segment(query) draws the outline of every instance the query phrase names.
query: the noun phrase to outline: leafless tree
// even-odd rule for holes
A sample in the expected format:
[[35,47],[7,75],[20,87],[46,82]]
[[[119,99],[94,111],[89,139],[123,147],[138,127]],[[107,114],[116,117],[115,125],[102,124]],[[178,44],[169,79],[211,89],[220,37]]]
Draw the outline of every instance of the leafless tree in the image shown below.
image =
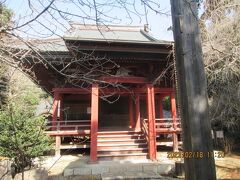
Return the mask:
[[[205,63],[205,67],[208,81],[208,89],[210,100],[210,111],[213,127],[219,129],[223,129],[228,137],[232,139],[236,139],[239,129],[240,105],[239,101],[240,95],[240,43],[239,39],[240,35],[239,29],[240,19],[240,2],[233,0],[221,0],[217,1],[205,1],[206,14],[203,14],[202,20],[206,22],[205,27],[202,26],[203,47]],[[230,150],[232,147],[226,146]]]
[[[14,22],[9,23],[5,26],[1,26],[0,57],[1,61],[11,66],[22,69],[33,77],[34,75],[32,70],[36,64],[42,64],[51,68],[58,74],[66,79],[66,82],[76,86],[86,87],[86,84],[91,84],[96,81],[104,83],[105,87],[113,86],[119,88],[127,88],[117,83],[107,83],[97,79],[96,76],[101,76],[108,75],[112,76],[116,75],[114,69],[118,68],[118,64],[106,57],[96,57],[94,51],[88,53],[82,52],[75,47],[71,46],[71,58],[60,58],[60,61],[50,61],[46,58],[52,54],[45,54],[41,53],[43,43],[45,48],[64,45],[63,34],[70,29],[73,23],[71,22],[88,23],[93,23],[97,25],[99,32],[101,32],[101,27],[105,27],[107,30],[109,24],[120,24],[124,21],[131,25],[134,21],[143,22],[148,23],[148,13],[151,11],[158,14],[168,16],[170,15],[168,11],[161,9],[161,3],[157,1],[147,0],[136,1],[134,0],[129,1],[123,0],[97,1],[97,0],[84,1],[80,0],[65,0],[61,1],[51,0],[47,0],[43,1],[39,0],[34,1],[26,0],[26,13],[20,17],[15,17]],[[74,72],[71,72],[71,66],[76,66],[78,67]],[[13,3],[13,0],[5,0],[4,4]],[[124,18],[117,14],[125,14]],[[105,34],[101,33],[103,37],[103,39]],[[33,62],[30,63],[30,58]],[[40,41],[36,39],[43,39]],[[78,84],[80,80],[82,83]]]
[[[17,68],[23,71],[36,81],[35,75],[33,69],[39,65],[49,68],[58,76],[63,77],[66,83],[84,88],[88,88],[93,83],[102,83],[102,88],[109,87],[113,87],[117,90],[121,88],[129,90],[127,86],[117,83],[108,83],[95,77],[104,76],[117,76],[116,69],[120,68],[116,62],[106,57],[95,56],[95,50],[87,53],[79,50],[77,46],[72,46],[66,55],[55,57],[57,52],[53,47],[59,46],[62,48],[66,46],[63,38],[64,32],[68,31],[71,27],[72,21],[78,22],[84,24],[96,24],[100,33],[104,36],[101,30],[102,26],[107,30],[109,24],[120,24],[124,21],[128,21],[128,24],[132,24],[134,19],[148,23],[147,15],[149,11],[159,14],[169,16],[169,12],[165,12],[161,7],[159,2],[154,0],[142,0],[138,1],[132,0],[107,0],[103,1],[93,0],[86,1],[80,0],[33,0],[23,0],[26,4],[26,13],[19,17],[15,17],[13,22],[8,18],[3,24],[1,18],[0,25],[0,64],[5,64],[14,68]],[[15,2],[12,0],[4,0],[0,5],[2,6]],[[113,94],[103,94],[102,98],[108,101],[107,97]],[[117,15],[122,13],[126,15],[125,20]],[[0,8],[0,18],[3,13],[3,8]],[[53,51],[43,51],[50,48]],[[114,100],[108,100],[112,102],[118,99],[118,97]]]

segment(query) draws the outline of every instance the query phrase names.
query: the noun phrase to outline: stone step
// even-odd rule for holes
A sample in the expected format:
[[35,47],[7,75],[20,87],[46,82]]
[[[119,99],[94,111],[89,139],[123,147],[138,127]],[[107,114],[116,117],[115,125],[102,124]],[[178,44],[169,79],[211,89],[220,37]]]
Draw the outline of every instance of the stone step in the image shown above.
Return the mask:
[[[103,177],[106,177],[106,179],[110,178],[111,179],[129,179],[133,178],[138,179],[147,179],[151,177],[154,178],[155,175],[163,174],[167,174],[172,171],[174,167],[174,163],[161,163],[163,162],[154,163],[150,162],[150,163],[143,159],[144,162],[140,162],[141,156],[137,156],[136,155],[137,159],[122,161],[109,161],[101,161],[100,160],[98,164],[77,164],[74,166],[70,168],[66,168],[63,173],[64,177],[68,176],[87,175],[101,175],[103,180]],[[168,179],[168,177],[164,177],[164,179]],[[108,157],[104,157],[102,158],[106,158]],[[157,177],[160,178],[160,176]]]
[[140,179],[151,180],[155,179],[160,180],[166,180],[166,177],[164,177],[160,175],[157,173],[149,171],[150,172],[130,172],[114,173],[104,173],[101,175],[101,179],[104,180],[117,180],[115,179],[122,180],[138,180]]

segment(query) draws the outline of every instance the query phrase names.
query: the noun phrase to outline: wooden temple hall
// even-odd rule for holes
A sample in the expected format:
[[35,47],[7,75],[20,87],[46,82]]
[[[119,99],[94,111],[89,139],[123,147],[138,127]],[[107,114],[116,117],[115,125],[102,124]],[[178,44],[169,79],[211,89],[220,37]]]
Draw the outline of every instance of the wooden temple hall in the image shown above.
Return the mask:
[[[100,26],[92,25],[72,24],[72,28],[65,34],[63,39],[53,39],[39,42],[37,45],[38,50],[48,63],[42,64],[37,64],[32,67],[36,80],[39,85],[53,96],[52,116],[49,120],[47,133],[56,139],[55,144],[55,151],[58,156],[62,149],[81,148],[87,148],[90,155],[90,161],[97,161],[98,159],[129,158],[148,158],[152,160],[156,160],[157,150],[159,145],[171,145],[173,150],[177,151],[181,142],[180,135],[181,132],[180,121],[177,116],[175,83],[173,67],[173,57],[171,53],[173,45],[172,42],[162,41],[157,40],[150,36],[147,31],[140,27],[112,26]],[[163,110],[163,104],[170,103],[168,111]]]

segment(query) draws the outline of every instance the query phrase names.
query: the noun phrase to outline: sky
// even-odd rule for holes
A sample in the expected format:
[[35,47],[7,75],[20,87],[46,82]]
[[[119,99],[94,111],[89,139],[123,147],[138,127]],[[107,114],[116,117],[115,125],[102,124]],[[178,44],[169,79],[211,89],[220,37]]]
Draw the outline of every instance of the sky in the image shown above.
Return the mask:
[[[123,25],[137,25],[142,26],[147,23],[149,24],[150,34],[154,37],[158,39],[165,40],[173,40],[172,31],[167,30],[172,24],[171,20],[170,11],[170,0],[164,0],[156,1],[160,4],[160,8],[157,5],[151,4],[152,8],[164,14],[157,13],[152,10],[146,6],[143,6],[140,2],[140,0],[135,0],[137,3],[133,6],[131,6],[131,2],[134,2],[134,0],[129,0],[125,1],[130,4],[125,8],[128,8],[128,13],[124,8],[126,7],[119,4],[114,4],[115,0],[96,0],[99,11],[99,18],[102,23],[110,25],[112,24]],[[85,22],[91,24],[96,22],[90,18],[95,17],[95,11],[91,8],[83,4],[81,0],[56,0],[52,5],[53,8],[48,11],[44,13],[34,21],[27,26],[19,29],[18,33],[26,37],[43,38],[48,38],[57,35],[61,36],[70,28],[69,21],[72,21],[81,23]],[[38,15],[50,2],[50,0],[30,0],[31,4],[29,5],[27,0],[5,0],[6,6],[13,10],[14,14],[14,21],[16,26],[19,26],[30,20]],[[67,12],[67,14],[62,14],[53,9],[55,8],[62,11]],[[90,3],[94,1],[89,0]],[[77,16],[69,15],[73,14]],[[120,6],[122,7],[115,7]],[[127,17],[130,16],[131,18]]]

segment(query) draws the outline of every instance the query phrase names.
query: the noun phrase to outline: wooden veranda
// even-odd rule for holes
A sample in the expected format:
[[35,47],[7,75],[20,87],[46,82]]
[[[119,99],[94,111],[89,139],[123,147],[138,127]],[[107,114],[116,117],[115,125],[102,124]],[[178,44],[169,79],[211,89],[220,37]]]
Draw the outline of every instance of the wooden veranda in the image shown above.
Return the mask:
[[[61,137],[70,136],[90,136],[90,157],[91,161],[97,161],[98,155],[98,135],[101,130],[98,126],[99,114],[99,99],[102,93],[106,94],[111,93],[114,89],[100,89],[99,85],[93,84],[91,89],[69,88],[57,88],[53,89],[54,94],[53,111],[53,115],[52,120],[49,125],[47,133],[56,138],[56,143],[55,150],[57,155],[60,155],[61,143]],[[155,88],[150,83],[140,88],[131,89],[131,94],[130,91],[119,91],[118,94],[130,96],[133,93],[135,94],[134,99],[129,97],[129,121],[129,130],[142,133],[147,143],[147,153],[149,158],[153,160],[156,159],[157,145],[156,140],[158,135],[167,134],[172,134],[173,148],[174,152],[178,150],[178,141],[177,137],[181,132],[180,120],[177,118],[177,114],[175,96],[175,90],[172,88]],[[63,110],[64,108],[64,94],[90,94],[91,100],[91,114],[90,119],[72,120],[64,120]],[[172,118],[163,118],[163,112],[162,101],[165,96],[170,96],[171,101],[171,110]],[[141,118],[140,103],[140,99],[145,100],[147,105],[147,118]],[[156,118],[155,105],[156,100],[160,103],[159,110],[160,118]],[[119,127],[118,130],[126,130],[122,127]],[[112,131],[115,129],[108,128]]]

